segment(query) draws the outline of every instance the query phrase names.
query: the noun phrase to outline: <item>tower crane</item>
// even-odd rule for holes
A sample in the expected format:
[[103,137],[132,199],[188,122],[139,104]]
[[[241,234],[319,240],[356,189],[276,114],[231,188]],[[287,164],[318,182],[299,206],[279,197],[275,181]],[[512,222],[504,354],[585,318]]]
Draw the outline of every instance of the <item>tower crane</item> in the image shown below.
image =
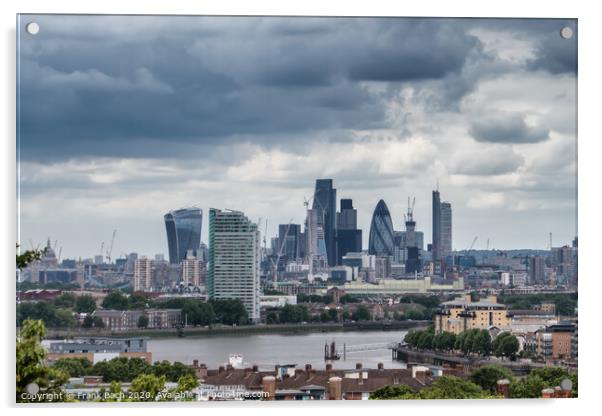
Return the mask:
[[467,252],[468,255],[472,250],[478,238],[478,236],[475,236],[470,247]]
[[114,243],[116,235],[117,229],[114,229],[113,232],[110,245],[106,253],[106,255],[109,265],[109,271],[111,271],[111,261],[112,261],[111,257]]
[[105,242],[103,241],[101,242],[100,251],[100,255],[102,256],[104,252],[104,248]]
[[274,287],[277,282],[277,268],[283,253],[283,251],[286,241],[293,219],[290,219],[287,226],[285,233],[283,237],[283,241],[279,241],[279,250],[277,254],[276,261],[275,263],[273,259],[271,256],[270,259],[272,266],[274,283]]

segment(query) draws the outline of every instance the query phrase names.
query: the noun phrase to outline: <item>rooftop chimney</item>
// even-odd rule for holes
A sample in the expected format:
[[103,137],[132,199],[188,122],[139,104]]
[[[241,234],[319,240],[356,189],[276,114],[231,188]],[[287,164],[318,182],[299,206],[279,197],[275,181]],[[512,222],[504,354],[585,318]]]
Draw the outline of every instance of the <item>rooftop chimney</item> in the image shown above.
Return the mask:
[[509,387],[510,381],[507,379],[502,379],[497,381],[497,393],[505,398],[509,398]]
[[331,363],[327,363],[326,366],[326,371],[331,371],[332,369],[332,365]]
[[252,367],[252,371],[254,372],[258,372],[258,367],[257,365],[253,365]]
[[383,370],[384,368],[384,364],[381,362],[379,362],[377,366],[378,368],[378,370]]
[[342,398],[342,380],[340,377],[334,376],[336,377],[331,377],[328,382],[328,392],[329,400],[341,400]]
[[305,371],[308,372],[312,369],[312,365],[310,364],[305,364]]
[[219,366],[218,370],[218,374],[220,374],[224,372],[225,370],[224,366]]
[[274,376],[265,376],[262,380],[262,391],[266,393],[264,400],[274,400],[275,398],[276,386],[276,380]]
[[194,359],[193,362],[193,367],[197,368],[199,366],[199,362],[198,359]]
[[357,364],[356,362],[356,369],[362,369],[362,363],[358,362]]
[[548,388],[542,390],[542,398],[553,398],[554,396],[554,389]]

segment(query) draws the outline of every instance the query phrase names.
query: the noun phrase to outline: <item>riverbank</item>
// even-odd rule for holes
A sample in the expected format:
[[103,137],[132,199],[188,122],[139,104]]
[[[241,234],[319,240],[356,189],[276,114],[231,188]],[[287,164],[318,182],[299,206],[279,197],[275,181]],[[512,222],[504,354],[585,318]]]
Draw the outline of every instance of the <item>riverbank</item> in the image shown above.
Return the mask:
[[118,332],[99,329],[84,330],[80,328],[76,329],[47,329],[46,339],[63,339],[77,337],[99,336],[114,337],[132,337],[143,336],[151,338],[165,338],[196,337],[224,335],[283,334],[291,334],[350,331],[378,331],[401,330],[430,326],[431,321],[367,321],[365,322],[330,323],[284,324],[266,324],[235,326],[191,327],[185,328],[180,332],[175,329],[145,329]]

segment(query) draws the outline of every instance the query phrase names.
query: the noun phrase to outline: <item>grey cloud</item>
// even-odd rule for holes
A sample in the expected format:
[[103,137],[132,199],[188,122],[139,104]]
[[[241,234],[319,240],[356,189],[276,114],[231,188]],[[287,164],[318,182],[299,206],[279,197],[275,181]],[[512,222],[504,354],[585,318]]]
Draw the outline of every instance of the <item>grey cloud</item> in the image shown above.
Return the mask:
[[534,143],[549,139],[549,130],[539,126],[532,127],[527,125],[523,117],[518,114],[512,114],[503,116],[485,118],[473,121],[469,129],[470,135],[476,140],[482,142],[505,143]]
[[[86,26],[79,23],[81,16],[40,16],[39,21],[44,30],[39,37],[23,37],[21,64],[21,154],[24,159],[60,158],[92,155],[137,157],[154,156],[159,150],[153,141],[162,141],[166,152],[188,157],[187,147],[192,144],[206,145],[239,141],[242,136],[266,145],[281,144],[278,136],[338,129],[364,129],[385,127],[385,101],[377,94],[371,94],[362,85],[363,81],[391,81],[389,88],[399,88],[399,83],[426,80],[441,80],[459,73],[471,51],[479,49],[479,40],[465,33],[461,24],[448,21],[408,19],[266,18],[210,18],[86,16]],[[453,100],[457,100],[467,89],[454,82]],[[80,37],[81,25],[86,27],[86,36]]]

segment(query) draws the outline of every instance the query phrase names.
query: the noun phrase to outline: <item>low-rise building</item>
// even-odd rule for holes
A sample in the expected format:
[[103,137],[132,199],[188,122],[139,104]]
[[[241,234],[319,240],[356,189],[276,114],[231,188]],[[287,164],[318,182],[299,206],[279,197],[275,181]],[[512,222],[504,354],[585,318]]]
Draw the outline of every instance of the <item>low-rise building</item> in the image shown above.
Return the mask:
[[506,327],[510,325],[511,319],[506,306],[497,302],[497,298],[494,294],[486,298],[475,301],[471,300],[470,293],[450,301],[441,303],[439,309],[434,318],[435,332],[438,333],[446,331],[457,334],[470,329],[487,329],[493,326],[502,327]]
[[542,356],[546,359],[552,359],[556,360],[561,359],[571,359],[573,356],[572,348],[574,341],[575,325],[572,323],[559,323],[561,324],[552,325],[535,332],[536,344],[536,350],[537,354]]
[[118,357],[137,358],[141,358],[150,363],[152,362],[152,353],[147,352],[147,337],[130,337],[124,338],[102,337],[82,337],[69,341],[50,341],[48,347],[47,361],[51,363],[57,360],[67,358],[86,358],[92,363],[108,360]]

